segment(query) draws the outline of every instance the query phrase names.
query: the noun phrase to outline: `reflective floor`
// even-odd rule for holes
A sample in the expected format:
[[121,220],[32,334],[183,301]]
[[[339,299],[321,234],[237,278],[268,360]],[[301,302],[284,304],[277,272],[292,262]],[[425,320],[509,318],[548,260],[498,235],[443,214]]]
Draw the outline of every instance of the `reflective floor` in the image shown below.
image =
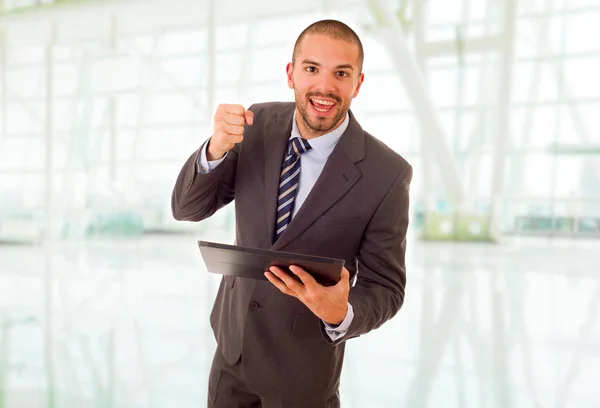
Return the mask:
[[[344,408],[443,407],[550,407],[591,408],[600,406],[600,241],[559,241],[533,239],[511,240],[504,245],[432,243],[426,244],[411,240],[408,255],[408,285],[405,306],[394,319],[375,332],[350,341],[342,381],[342,403]],[[193,236],[154,236],[141,238],[56,244],[44,247],[0,246],[0,408],[79,407],[197,408],[205,406],[207,374],[215,344],[207,320],[220,277],[205,272]],[[215,235],[207,239],[231,241],[227,234]]]

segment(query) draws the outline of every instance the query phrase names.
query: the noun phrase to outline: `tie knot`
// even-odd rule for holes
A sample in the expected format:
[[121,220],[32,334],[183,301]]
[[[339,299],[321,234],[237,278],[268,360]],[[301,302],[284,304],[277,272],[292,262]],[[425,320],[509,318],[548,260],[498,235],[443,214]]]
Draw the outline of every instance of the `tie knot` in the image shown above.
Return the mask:
[[297,155],[299,155],[306,152],[312,148],[307,140],[304,139],[299,137],[296,137],[290,140],[290,149],[294,151]]

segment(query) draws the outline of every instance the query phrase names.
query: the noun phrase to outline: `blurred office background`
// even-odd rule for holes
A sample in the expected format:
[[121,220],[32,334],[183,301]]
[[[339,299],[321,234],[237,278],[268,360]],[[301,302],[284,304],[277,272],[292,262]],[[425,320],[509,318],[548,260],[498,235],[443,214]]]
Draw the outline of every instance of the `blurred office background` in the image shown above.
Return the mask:
[[250,103],[274,100],[294,100],[284,76],[296,37],[310,22],[327,17],[345,20],[361,36],[365,49],[365,84],[351,107],[363,127],[408,159],[414,167],[407,267],[408,280],[406,304],[394,319],[375,332],[349,342],[341,389],[344,408],[442,407],[505,408],[590,408],[600,406],[600,131],[600,0],[307,0],[301,1],[243,0],[0,0],[0,408],[163,408],[204,407],[208,369],[215,346],[207,319],[220,277],[206,272],[196,247],[197,238],[232,243],[234,223],[231,205],[202,224],[174,222],[170,212],[170,191],[183,162],[212,132],[212,117],[218,103]]

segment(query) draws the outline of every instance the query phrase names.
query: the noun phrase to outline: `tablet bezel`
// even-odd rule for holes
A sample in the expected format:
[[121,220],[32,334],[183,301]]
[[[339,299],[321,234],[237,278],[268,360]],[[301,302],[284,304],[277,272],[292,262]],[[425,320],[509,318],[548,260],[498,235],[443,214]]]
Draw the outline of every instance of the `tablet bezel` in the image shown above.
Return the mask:
[[[225,275],[255,279],[266,280],[264,273],[271,265],[279,266],[293,277],[298,278],[289,271],[288,267],[293,264],[301,267],[314,277],[317,282],[325,286],[335,285],[339,280],[345,262],[343,259],[279,251],[231,245],[214,242],[199,240],[198,245],[208,271],[214,273]],[[263,270],[255,265],[245,265],[232,262],[233,259],[238,260],[243,259],[245,254],[253,255],[253,263],[256,263],[256,256],[260,257],[260,262],[266,266]],[[229,253],[229,257],[218,261],[211,255],[215,255],[213,249],[223,251],[224,255]],[[216,270],[220,265],[215,264],[222,264],[228,268],[221,267],[221,271]],[[203,251],[204,248],[210,252]]]

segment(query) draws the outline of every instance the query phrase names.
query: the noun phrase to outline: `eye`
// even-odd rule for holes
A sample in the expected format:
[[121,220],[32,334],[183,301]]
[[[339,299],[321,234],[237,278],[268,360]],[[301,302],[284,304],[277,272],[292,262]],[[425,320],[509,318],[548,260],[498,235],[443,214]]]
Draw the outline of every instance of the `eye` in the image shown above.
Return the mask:
[[312,73],[316,72],[316,67],[314,66],[309,66],[305,68],[306,72]]
[[339,71],[335,74],[338,76],[343,77],[347,77],[349,74],[347,72],[343,71]]

